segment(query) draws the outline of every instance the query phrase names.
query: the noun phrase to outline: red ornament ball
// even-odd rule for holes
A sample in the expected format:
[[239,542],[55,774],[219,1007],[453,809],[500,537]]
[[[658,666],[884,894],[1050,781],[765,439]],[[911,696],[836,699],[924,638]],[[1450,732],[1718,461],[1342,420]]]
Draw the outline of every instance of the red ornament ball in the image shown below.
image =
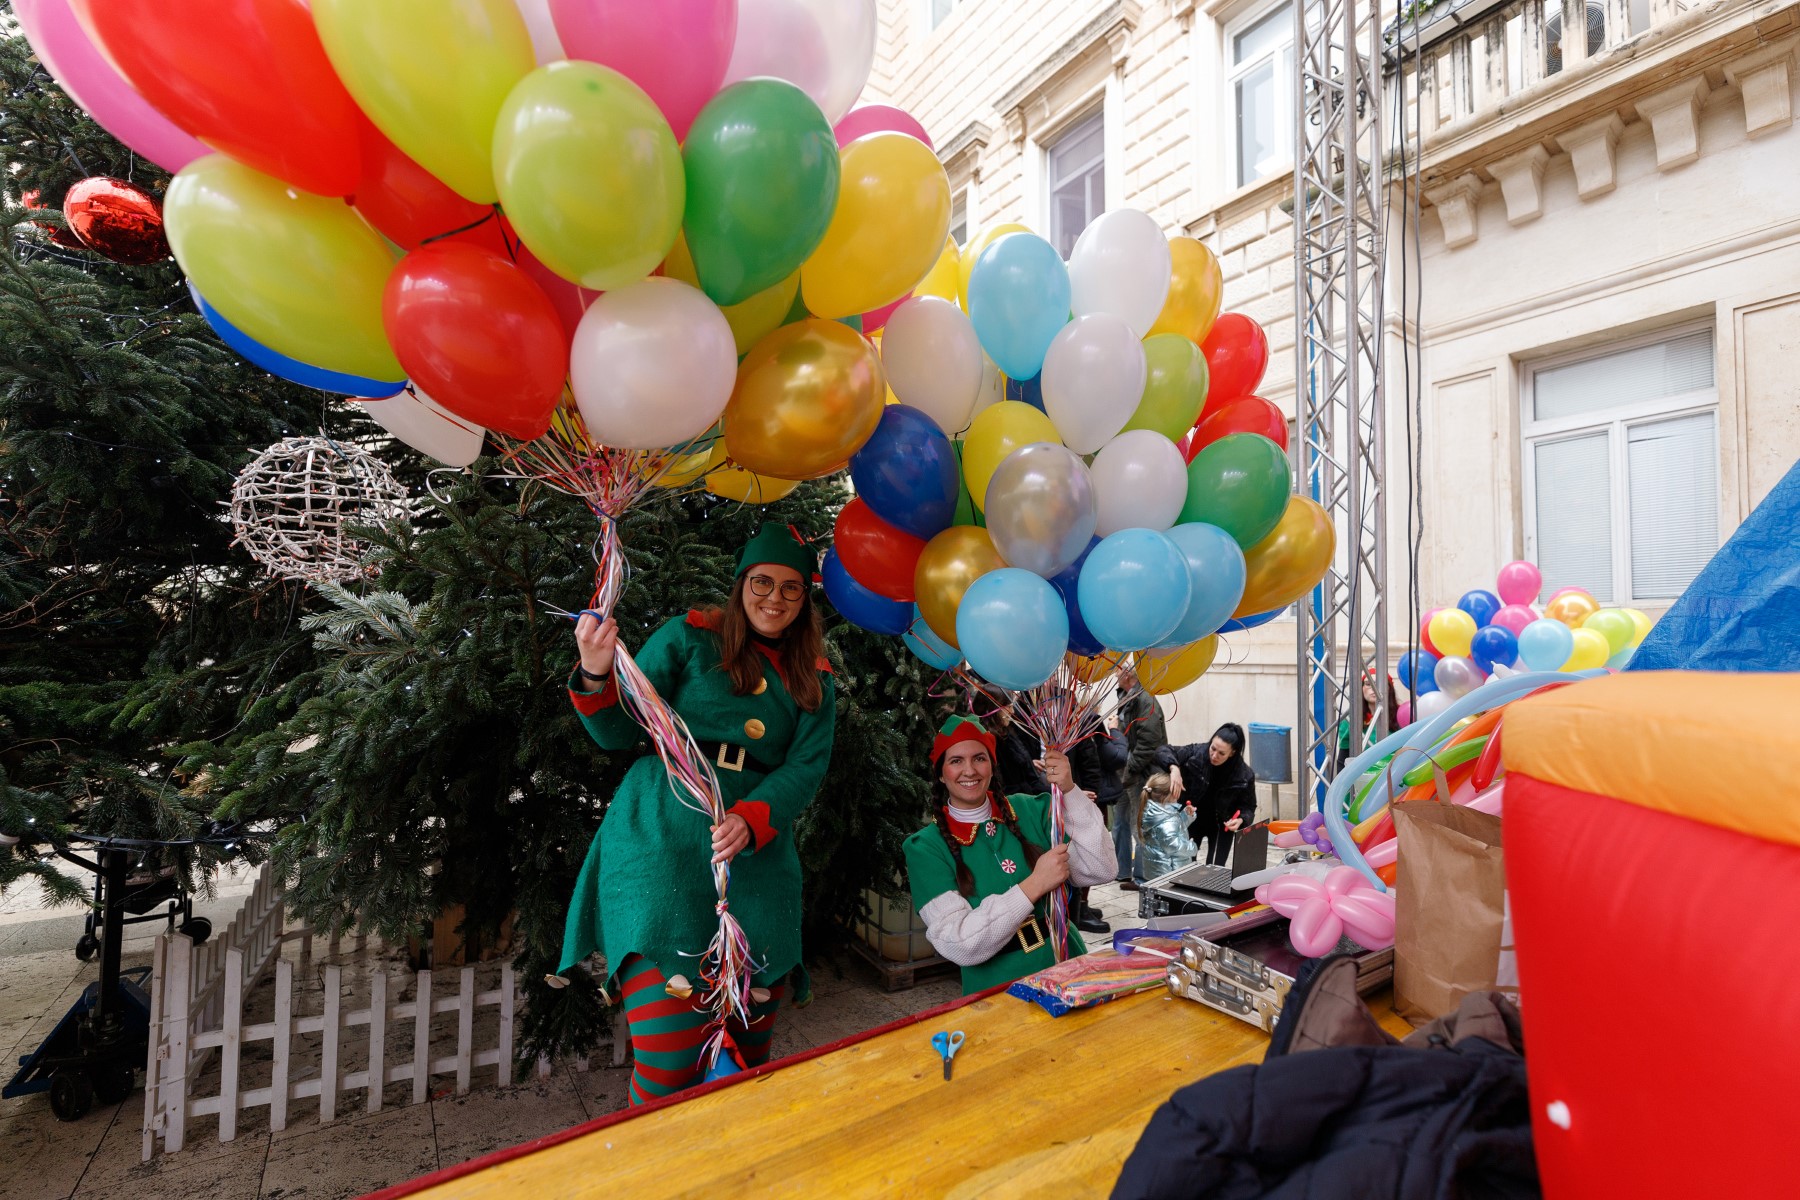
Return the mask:
[[76,183],[66,194],[63,209],[68,226],[87,247],[115,261],[133,265],[146,265],[166,259],[170,254],[159,203],[147,193],[129,183],[110,177],[94,177]]
[[[45,232],[52,243],[70,249],[82,250],[86,248],[77,236],[66,227],[41,221],[33,221],[34,225]],[[41,210],[39,190],[34,189],[23,194],[21,200],[22,206],[28,210]]]

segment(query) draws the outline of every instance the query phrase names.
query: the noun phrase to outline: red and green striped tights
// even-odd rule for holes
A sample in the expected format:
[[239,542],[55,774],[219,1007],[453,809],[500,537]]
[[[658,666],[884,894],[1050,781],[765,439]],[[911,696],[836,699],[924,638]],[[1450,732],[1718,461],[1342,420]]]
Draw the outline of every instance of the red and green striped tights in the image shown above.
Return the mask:
[[[682,999],[667,994],[667,980],[651,961],[636,954],[626,957],[618,975],[635,1064],[629,1087],[630,1104],[637,1105],[681,1091],[700,1082],[699,1058],[712,1014],[698,1005],[697,997]],[[785,982],[770,986],[768,1001],[752,1006],[749,1026],[731,1029],[747,1068],[767,1063],[776,1014],[785,993]]]

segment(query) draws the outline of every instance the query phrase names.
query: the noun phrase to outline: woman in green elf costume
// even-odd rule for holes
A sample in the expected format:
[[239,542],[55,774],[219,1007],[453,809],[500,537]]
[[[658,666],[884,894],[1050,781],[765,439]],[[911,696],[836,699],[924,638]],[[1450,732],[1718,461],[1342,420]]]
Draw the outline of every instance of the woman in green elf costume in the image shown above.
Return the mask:
[[[1063,792],[1068,843],[1051,847],[1049,833],[1050,794],[1005,796],[994,783],[995,737],[972,717],[951,716],[933,742],[934,823],[909,837],[904,846],[913,901],[927,927],[927,938],[940,955],[961,966],[965,995],[1010,982],[1056,963],[1049,935],[1049,896],[1066,882],[1080,888],[1112,881],[1117,865],[1113,844],[1092,797],[1076,787],[1066,755],[1046,750],[1040,765],[1048,781]],[[1077,932],[1068,931],[1071,955],[1087,952]]]
[[[766,1062],[783,980],[800,959],[801,869],[794,842],[795,822],[822,783],[833,747],[835,692],[812,594],[815,556],[784,527],[766,523],[741,553],[730,598],[722,609],[696,610],[663,624],[636,656],[637,664],[667,703],[680,713],[718,778],[728,813],[717,827],[678,800],[654,751],[637,758],[611,801],[578,880],[566,924],[562,972],[600,950],[615,993],[622,996],[636,1061],[629,1091],[633,1104],[666,1095],[698,1082],[698,1059],[712,1013],[672,978],[692,974],[718,925],[710,862],[731,862],[730,903],[759,967],[749,1027],[730,1030],[747,1066]],[[570,682],[571,699],[591,737],[607,751],[629,751],[646,737],[621,705],[612,671],[618,632],[615,622],[585,615],[576,627],[580,661]]]

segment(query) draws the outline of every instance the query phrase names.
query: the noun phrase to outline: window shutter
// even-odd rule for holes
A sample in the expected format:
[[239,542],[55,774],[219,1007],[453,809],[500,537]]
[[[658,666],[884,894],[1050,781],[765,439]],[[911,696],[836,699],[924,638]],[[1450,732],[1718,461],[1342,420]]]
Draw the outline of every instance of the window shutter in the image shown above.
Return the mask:
[[1712,389],[1714,381],[1712,330],[1702,330],[1658,343],[1638,347],[1538,372],[1534,377],[1533,417],[1540,421],[1562,419]]
[[1543,577],[1545,598],[1564,586],[1582,587],[1603,603],[1612,603],[1614,594],[1609,434],[1605,430],[1572,438],[1540,441],[1533,444],[1536,561]]
[[1630,496],[1631,594],[1637,600],[1670,600],[1680,595],[1719,548],[1718,466],[1716,413],[1708,412],[1630,426],[1627,432]]

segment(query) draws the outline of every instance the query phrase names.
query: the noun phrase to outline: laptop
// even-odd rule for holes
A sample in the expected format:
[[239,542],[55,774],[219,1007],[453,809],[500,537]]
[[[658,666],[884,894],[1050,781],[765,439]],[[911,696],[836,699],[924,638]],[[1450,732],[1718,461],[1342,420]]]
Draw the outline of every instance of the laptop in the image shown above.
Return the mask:
[[1225,899],[1232,895],[1231,883],[1234,878],[1267,868],[1269,833],[1267,824],[1257,824],[1237,834],[1234,841],[1231,864],[1227,866],[1197,863],[1156,881],[1162,889],[1203,893],[1214,898]]

